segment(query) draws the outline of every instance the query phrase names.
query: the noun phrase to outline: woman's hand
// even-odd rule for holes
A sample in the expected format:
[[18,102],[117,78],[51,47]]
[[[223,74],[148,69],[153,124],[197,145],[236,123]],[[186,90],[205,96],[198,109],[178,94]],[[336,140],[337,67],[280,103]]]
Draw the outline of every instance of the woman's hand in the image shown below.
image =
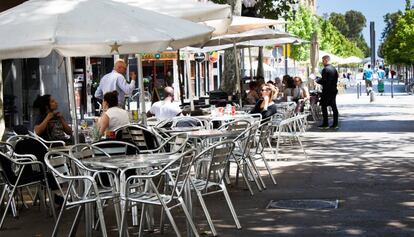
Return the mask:
[[55,113],[51,112],[48,112],[45,118],[45,119],[47,122],[54,118],[55,117]]

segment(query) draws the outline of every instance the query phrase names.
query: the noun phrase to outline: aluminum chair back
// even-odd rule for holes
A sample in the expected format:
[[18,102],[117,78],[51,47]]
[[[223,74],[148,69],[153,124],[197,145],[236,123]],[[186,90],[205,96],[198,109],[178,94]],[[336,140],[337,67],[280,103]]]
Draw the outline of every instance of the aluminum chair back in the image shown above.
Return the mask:
[[188,151],[187,151],[182,154],[177,167],[168,169],[167,168],[166,172],[170,177],[174,184],[171,195],[173,198],[182,196],[182,194],[184,190],[185,185],[188,180],[194,160],[196,152],[195,148]]
[[98,156],[104,156],[109,157],[111,156],[102,149],[96,146],[93,146],[89,144],[78,144],[73,146],[72,146],[70,150],[69,151],[70,156],[80,160],[82,159],[91,158]]
[[47,153],[49,148],[40,140],[34,137],[27,135],[17,135],[9,138],[7,141],[13,145],[15,155],[19,157],[19,156],[30,155],[34,156],[37,160],[42,162],[43,164],[45,154]]
[[238,119],[222,125],[217,129],[221,130],[238,131],[242,132],[246,130],[251,125],[251,121],[243,119]]
[[207,148],[198,155],[196,156],[195,161],[196,162],[202,159],[207,159],[209,162],[209,166],[207,170],[207,174],[204,176],[200,176],[196,179],[204,179],[205,183],[204,189],[206,192],[209,186],[210,182],[218,183],[222,183],[229,160],[232,153],[235,145],[232,140],[226,140],[217,143]]
[[147,150],[156,149],[159,145],[163,138],[158,136],[152,130],[140,125],[136,124],[129,124],[122,127],[117,128],[115,131],[117,135],[117,139],[119,140],[123,140],[128,141],[133,143],[141,150]]
[[105,156],[103,155],[110,156],[115,156],[126,155],[139,154],[139,148],[134,144],[129,142],[113,140],[107,140],[105,141],[99,141],[92,144],[92,146],[94,149],[94,154],[100,156]]

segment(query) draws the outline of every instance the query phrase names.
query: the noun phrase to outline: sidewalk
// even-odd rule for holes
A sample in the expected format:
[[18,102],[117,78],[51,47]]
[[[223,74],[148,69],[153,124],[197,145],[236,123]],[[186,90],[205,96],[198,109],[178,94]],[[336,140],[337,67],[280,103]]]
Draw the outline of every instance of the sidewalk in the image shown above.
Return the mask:
[[[281,157],[288,160],[271,162],[278,184],[273,186],[269,178],[264,179],[269,189],[251,196],[248,191],[240,187],[230,187],[229,192],[243,228],[236,231],[233,221],[222,196],[218,195],[205,198],[220,237],[290,236],[309,237],[335,236],[414,236],[414,96],[409,96],[402,93],[392,99],[388,96],[377,96],[375,102],[371,103],[365,94],[358,100],[355,94],[338,95],[340,119],[340,128],[337,132],[332,130],[322,131],[314,129],[307,133],[303,141],[310,160],[303,160],[303,154],[288,149],[282,152]],[[7,230],[0,231],[1,236],[50,236],[54,221],[46,215],[45,211],[35,212],[31,210],[24,210],[19,220],[15,220],[8,216],[6,223]],[[322,210],[280,209],[265,209],[270,200],[289,200],[291,199],[339,199],[339,208]],[[199,204],[196,204],[196,222],[199,228],[199,232],[205,236],[212,236]],[[174,211],[181,232],[186,231],[181,212]],[[145,233],[146,236],[176,236],[169,226],[164,235],[160,235],[158,231],[154,233]],[[63,230],[68,230],[72,216],[65,216]],[[108,215],[108,228],[114,228],[113,218]],[[132,228],[132,236],[136,236],[137,228]],[[116,231],[110,231],[110,236],[116,236]],[[79,236],[83,236],[83,228],[80,228]],[[111,209],[105,212],[113,216]],[[260,169],[265,172],[264,166]],[[99,236],[99,232],[94,233]]]

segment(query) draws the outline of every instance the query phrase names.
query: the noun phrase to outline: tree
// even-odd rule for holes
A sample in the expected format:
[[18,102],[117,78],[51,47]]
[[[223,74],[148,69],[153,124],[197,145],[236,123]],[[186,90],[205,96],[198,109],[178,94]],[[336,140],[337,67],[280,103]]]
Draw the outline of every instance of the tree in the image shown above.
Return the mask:
[[345,12],[345,19],[348,25],[348,34],[344,36],[350,39],[355,39],[359,38],[363,29],[366,25],[366,19],[364,15],[361,12],[353,10],[352,10]]
[[411,0],[406,0],[406,4],[405,9],[407,11],[411,10],[412,8]]
[[384,30],[381,35],[382,43],[379,45],[378,50],[378,56],[384,58],[386,53],[384,50],[385,50],[385,46],[386,40],[391,33],[394,29],[397,23],[399,18],[403,15],[403,12],[401,11],[396,11],[398,12],[391,13],[387,13],[384,17],[385,26]]
[[346,36],[349,32],[349,28],[348,24],[345,19],[345,17],[343,14],[332,12],[329,18],[330,23],[338,29],[342,34]]
[[397,22],[394,28],[389,32],[387,37],[384,42],[383,48],[383,52],[386,62],[392,64],[404,64],[409,65],[414,64],[414,10],[410,9],[405,12],[402,16],[398,18]]

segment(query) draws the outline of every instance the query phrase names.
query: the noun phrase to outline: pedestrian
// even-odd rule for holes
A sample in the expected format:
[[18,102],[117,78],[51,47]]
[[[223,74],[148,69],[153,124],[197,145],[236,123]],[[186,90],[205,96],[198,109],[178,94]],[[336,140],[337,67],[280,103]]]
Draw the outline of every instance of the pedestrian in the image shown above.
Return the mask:
[[131,74],[131,81],[129,84],[126,80],[123,74],[125,74],[127,68],[126,64],[122,59],[118,59],[115,63],[113,71],[105,75],[102,78],[98,87],[95,93],[95,97],[102,100],[104,95],[109,92],[116,91],[118,92],[118,106],[123,107],[125,96],[127,94],[131,94],[135,87],[136,74]]
[[321,100],[321,104],[323,116],[323,123],[318,127],[321,129],[327,129],[329,128],[327,107],[329,106],[332,108],[333,116],[333,124],[330,128],[338,129],[338,119],[339,115],[336,103],[336,97],[338,92],[337,87],[338,77],[338,73],[336,69],[330,64],[330,56],[326,55],[322,59],[324,67],[322,71],[322,78],[316,81],[316,82],[322,86]]
[[363,72],[363,80],[365,80],[366,90],[367,96],[368,96],[372,89],[373,69],[372,71],[371,66],[369,63],[367,67]]
[[385,73],[386,75],[385,71],[384,71],[382,66],[379,66],[379,70],[377,71],[378,79],[378,92],[381,93],[382,96],[384,92],[384,87]]

